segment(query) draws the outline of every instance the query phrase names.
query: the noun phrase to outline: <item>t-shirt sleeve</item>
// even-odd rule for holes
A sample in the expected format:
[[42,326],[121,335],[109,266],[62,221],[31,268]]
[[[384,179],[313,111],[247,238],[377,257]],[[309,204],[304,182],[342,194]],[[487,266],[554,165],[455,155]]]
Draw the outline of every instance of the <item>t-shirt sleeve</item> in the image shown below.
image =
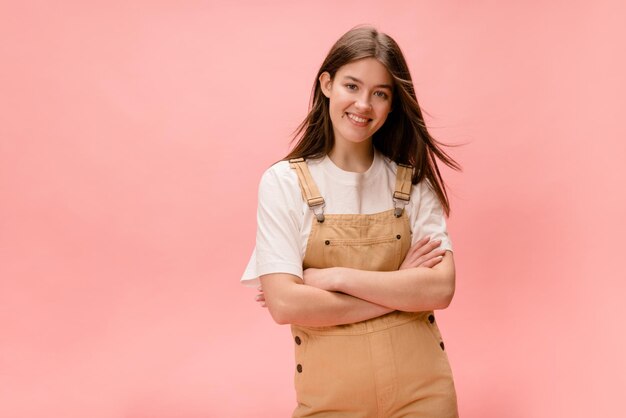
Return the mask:
[[432,240],[441,240],[440,249],[453,250],[451,241],[447,231],[447,227],[444,210],[437,196],[426,179],[417,184],[413,186],[414,189],[411,198],[416,206],[412,212],[412,244],[427,236]]
[[282,166],[274,166],[266,171],[261,178],[258,195],[256,247],[241,280],[245,286],[259,286],[259,276],[272,273],[289,273],[302,278],[303,274],[301,248],[299,241],[303,214],[302,209],[302,199],[295,172],[283,163],[278,163]]

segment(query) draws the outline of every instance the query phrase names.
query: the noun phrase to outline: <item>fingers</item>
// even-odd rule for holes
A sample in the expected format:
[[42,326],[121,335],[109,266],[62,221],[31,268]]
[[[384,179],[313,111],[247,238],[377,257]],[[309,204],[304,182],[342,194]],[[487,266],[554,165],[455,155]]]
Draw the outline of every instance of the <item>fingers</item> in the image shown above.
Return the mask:
[[417,258],[417,259],[416,263],[421,264],[433,258],[444,255],[446,250],[441,250],[437,249],[439,250],[434,250]]
[[438,264],[442,261],[443,257],[444,256],[437,256],[433,258],[424,262],[419,266],[424,267],[426,267],[431,268]]
[[438,248],[441,243],[441,240],[436,240],[430,241],[430,237],[426,237],[416,243],[409,251],[415,253],[419,257],[430,252],[435,249]]
[[416,262],[418,258],[422,255],[421,249],[429,242],[430,238],[428,236],[419,240],[414,244],[410,247],[400,267],[400,269],[410,268],[417,267]]
[[440,245],[440,241],[437,240],[429,242],[429,238],[427,237],[418,242],[410,248],[407,257],[411,258],[416,259],[430,252],[436,248]]
[[266,307],[266,303],[264,295],[262,291],[261,287],[260,287],[256,289],[262,292],[257,295],[256,294],[255,301],[259,303],[260,303],[261,307]]
[[[441,244],[441,240],[435,240],[431,241],[429,237],[424,237],[415,243],[409,250],[400,268],[401,269],[417,267],[431,267],[441,262],[442,256],[444,255],[446,250],[441,249],[437,249]],[[441,258],[435,259],[440,256]]]

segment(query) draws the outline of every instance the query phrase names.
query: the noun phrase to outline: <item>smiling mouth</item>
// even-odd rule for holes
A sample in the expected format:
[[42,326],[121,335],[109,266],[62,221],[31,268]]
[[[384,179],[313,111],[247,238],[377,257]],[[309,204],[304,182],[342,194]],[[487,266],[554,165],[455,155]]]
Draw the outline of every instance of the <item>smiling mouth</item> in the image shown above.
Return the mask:
[[360,117],[350,113],[346,112],[346,114],[348,117],[350,119],[358,125],[364,126],[371,121],[372,121],[372,119]]

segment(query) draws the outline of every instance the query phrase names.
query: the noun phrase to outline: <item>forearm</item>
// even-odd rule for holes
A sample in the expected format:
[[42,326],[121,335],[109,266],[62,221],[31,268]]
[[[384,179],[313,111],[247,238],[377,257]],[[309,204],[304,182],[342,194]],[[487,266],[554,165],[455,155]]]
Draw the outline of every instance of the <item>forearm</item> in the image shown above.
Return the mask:
[[[268,308],[275,321],[281,324],[292,324],[306,326],[331,326],[352,323],[380,316],[392,311],[393,309],[349,295],[325,290],[303,284],[294,276],[289,277],[265,277],[261,278]],[[290,276],[276,274],[270,276]]]
[[419,267],[394,271],[381,272],[344,268],[335,268],[332,290],[342,292],[370,302],[398,310],[414,312],[446,308],[450,303],[454,293],[455,281],[454,266],[451,253],[447,252],[440,264],[432,268]]

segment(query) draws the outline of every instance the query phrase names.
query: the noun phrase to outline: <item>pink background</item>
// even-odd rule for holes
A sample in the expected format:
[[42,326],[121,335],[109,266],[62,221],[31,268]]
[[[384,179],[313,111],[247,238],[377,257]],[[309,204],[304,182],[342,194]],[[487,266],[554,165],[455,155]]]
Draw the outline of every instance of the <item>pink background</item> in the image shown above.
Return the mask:
[[0,417],[110,418],[285,417],[294,408],[292,343],[287,326],[277,326],[253,300],[256,292],[238,283],[254,245],[256,192],[261,172],[287,152],[290,135],[306,113],[311,85],[326,52],[338,37],[357,23],[372,23],[398,40],[406,55],[432,133],[442,141],[463,145],[450,151],[464,167],[463,174],[443,170],[449,184],[453,210],[449,223],[457,265],[457,291],[451,307],[438,315],[456,380],[462,417],[620,417],[626,379],[624,318],[626,314],[622,240],[626,233],[625,157],[626,129],[620,114],[626,109],[625,7],[618,1],[419,1],[265,2],[147,1],[4,2],[0,8],[0,299]]

